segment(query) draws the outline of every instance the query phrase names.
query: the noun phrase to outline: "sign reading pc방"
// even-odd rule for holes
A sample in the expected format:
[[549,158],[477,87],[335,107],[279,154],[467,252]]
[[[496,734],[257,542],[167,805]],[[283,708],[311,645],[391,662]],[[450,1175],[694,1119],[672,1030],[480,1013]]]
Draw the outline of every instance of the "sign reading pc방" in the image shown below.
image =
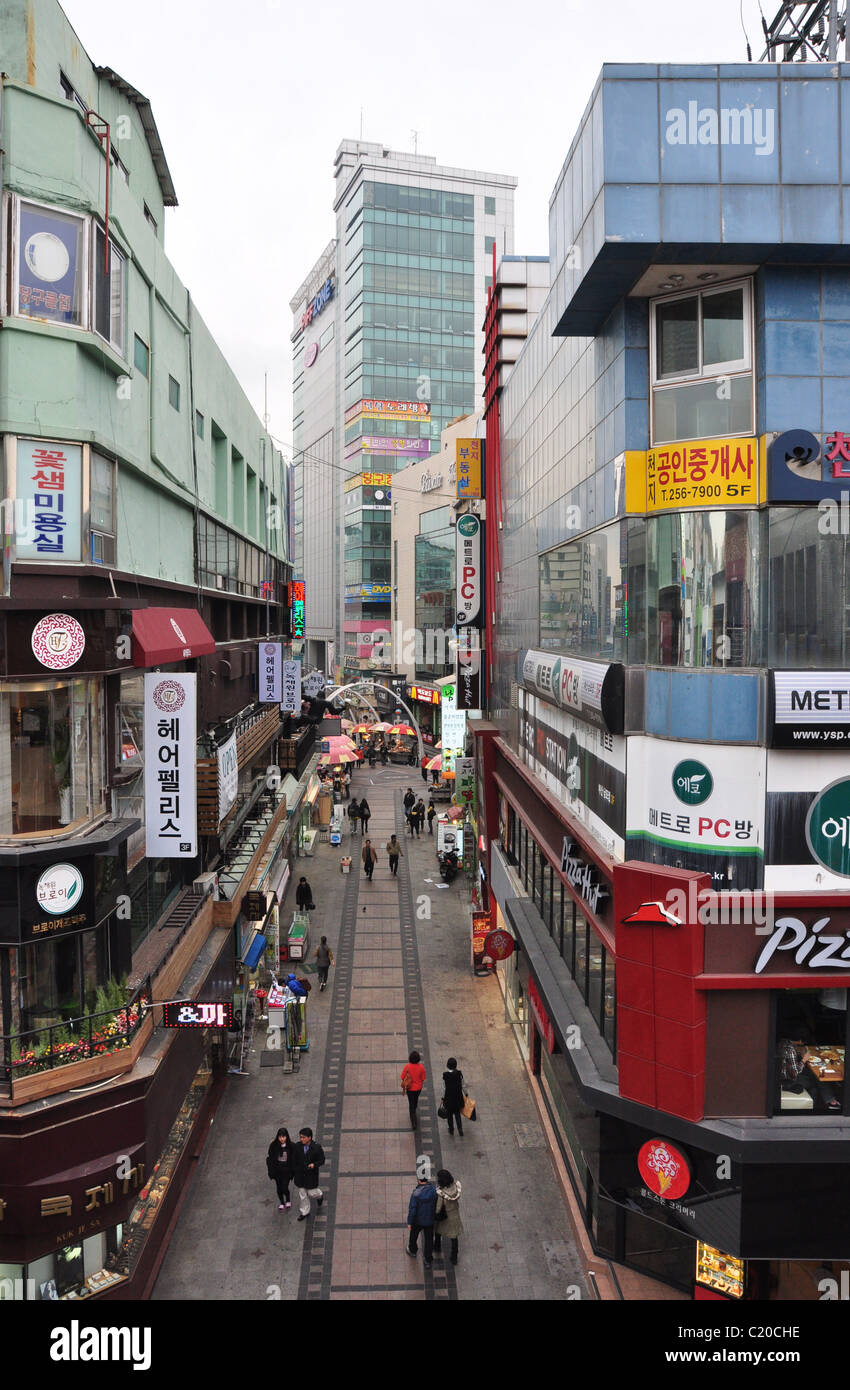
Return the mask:
[[465,514],[458,518],[456,532],[456,626],[467,626],[476,623],[480,613],[481,603],[481,523],[477,515]]
[[146,853],[148,858],[194,858],[197,853],[196,777],[196,675],[183,673],[168,675],[156,672],[144,674],[145,817]]
[[624,727],[624,667],[618,663],[606,665],[552,652],[528,650],[520,657],[519,676],[526,689],[583,721],[620,735]]

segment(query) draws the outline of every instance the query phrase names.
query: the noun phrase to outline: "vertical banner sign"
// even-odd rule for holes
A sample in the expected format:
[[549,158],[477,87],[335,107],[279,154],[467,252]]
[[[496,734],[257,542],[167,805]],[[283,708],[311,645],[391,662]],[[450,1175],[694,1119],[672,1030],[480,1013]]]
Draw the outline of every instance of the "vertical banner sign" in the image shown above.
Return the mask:
[[300,713],[302,695],[301,690],[301,663],[297,661],[284,661],[283,666],[283,696],[280,708],[285,713]]
[[456,533],[456,626],[461,627],[477,624],[481,607],[481,522],[477,516],[468,513],[458,517]]
[[15,512],[16,554],[18,559],[40,559],[76,562],[81,560],[82,473],[82,449],[79,445],[46,443],[38,440],[19,439],[17,446],[17,475]]
[[260,642],[258,649],[258,700],[262,703],[280,704],[282,697],[281,686],[282,644],[274,642]]
[[456,444],[456,494],[458,499],[479,499],[482,495],[481,487],[482,467],[482,441],[478,439],[457,439]]
[[220,824],[235,802],[238,789],[238,759],[236,735],[234,730],[227,742],[217,748],[218,782],[218,819]]
[[456,669],[457,707],[466,710],[478,710],[482,708],[481,682],[481,665],[482,653],[478,643],[479,629],[461,628],[458,632],[457,662]]
[[164,675],[160,673],[146,673],[144,680],[145,790],[146,854],[148,858],[194,858],[197,853],[196,779],[196,676],[192,674]]
[[305,581],[292,581],[289,586],[290,602],[291,634],[292,640],[300,640],[304,638],[305,626]]
[[455,803],[463,807],[468,807],[474,815],[475,811],[475,758],[462,756],[455,759],[456,784],[455,789]]

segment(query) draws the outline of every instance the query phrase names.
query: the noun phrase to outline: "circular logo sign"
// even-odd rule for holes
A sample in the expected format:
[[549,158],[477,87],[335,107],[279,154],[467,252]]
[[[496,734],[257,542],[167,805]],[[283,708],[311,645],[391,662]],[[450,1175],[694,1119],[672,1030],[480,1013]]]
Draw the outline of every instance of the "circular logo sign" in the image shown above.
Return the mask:
[[70,257],[66,247],[59,237],[49,232],[37,232],[28,239],[24,249],[24,258],[28,267],[37,278],[48,283],[54,283],[62,280],[67,273],[70,265]]
[[60,863],[45,870],[38,879],[36,890],[37,900],[41,909],[53,915],[62,915],[71,911],[80,901],[83,889],[83,876],[75,866],[67,863]]
[[708,768],[701,762],[691,759],[686,759],[677,764],[673,771],[672,782],[674,793],[680,801],[687,805],[699,805],[708,800],[713,790],[713,778]]
[[82,627],[72,616],[55,613],[42,618],[36,625],[32,634],[31,643],[33,652],[40,664],[52,670],[64,670],[75,664],[81,657],[85,648],[85,637]]
[[478,517],[468,514],[461,517],[457,523],[457,528],[461,535],[469,537],[475,536],[478,532],[479,528],[479,522]]
[[654,1194],[667,1200],[675,1200],[685,1195],[690,1185],[691,1173],[689,1162],[681,1152],[667,1141],[655,1138],[643,1144],[638,1155],[638,1169],[645,1184]]
[[499,929],[488,932],[484,940],[483,948],[484,954],[495,960],[505,960],[514,952],[514,939],[510,934]]
[[167,713],[174,713],[182,707],[185,701],[186,695],[184,687],[178,682],[174,680],[163,680],[154,687],[153,694],[153,702],[160,711]]
[[308,368],[314,364],[317,358],[319,351],[319,346],[318,342],[313,342],[308,348],[305,355],[305,367]]
[[814,859],[831,872],[841,876],[850,877],[850,778],[844,778],[831,783],[816,797],[807,814],[805,832],[807,845]]

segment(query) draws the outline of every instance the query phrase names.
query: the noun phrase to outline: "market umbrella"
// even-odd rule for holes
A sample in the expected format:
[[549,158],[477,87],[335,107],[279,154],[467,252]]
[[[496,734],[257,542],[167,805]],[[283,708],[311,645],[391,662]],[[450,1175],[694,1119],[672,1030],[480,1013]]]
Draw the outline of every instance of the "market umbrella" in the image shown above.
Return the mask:
[[341,718],[341,727],[343,731],[352,731],[356,728],[352,721],[346,718]]
[[459,806],[451,804],[445,813],[448,819],[453,820],[462,819],[465,813],[465,809]]
[[355,763],[362,761],[362,755],[355,750],[341,750],[336,753],[322,753],[318,761],[320,766],[332,766]]
[[425,770],[428,771],[441,770],[442,766],[442,757],[439,755],[432,758],[425,763]]
[[350,732],[357,734],[371,733],[376,726],[371,724],[361,723],[350,727]]
[[409,724],[396,724],[391,726],[387,726],[386,731],[390,734],[396,736],[411,736],[415,735],[415,731]]
[[370,726],[370,732],[392,732],[391,728],[388,723],[379,721]]

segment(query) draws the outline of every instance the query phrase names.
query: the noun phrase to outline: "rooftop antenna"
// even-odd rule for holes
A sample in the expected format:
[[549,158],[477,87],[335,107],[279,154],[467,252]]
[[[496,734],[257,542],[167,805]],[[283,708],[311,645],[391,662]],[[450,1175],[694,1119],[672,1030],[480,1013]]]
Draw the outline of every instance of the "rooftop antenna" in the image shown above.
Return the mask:
[[844,59],[850,59],[850,36],[848,32],[848,0],[804,0],[800,3],[787,0],[781,6],[771,22],[767,23],[762,13],[762,24],[766,45],[760,61],[777,62],[812,61],[833,63],[839,61],[839,42],[844,40]]
[[419,132],[413,128],[410,133],[413,144],[413,151],[415,155],[418,153],[418,140]]

